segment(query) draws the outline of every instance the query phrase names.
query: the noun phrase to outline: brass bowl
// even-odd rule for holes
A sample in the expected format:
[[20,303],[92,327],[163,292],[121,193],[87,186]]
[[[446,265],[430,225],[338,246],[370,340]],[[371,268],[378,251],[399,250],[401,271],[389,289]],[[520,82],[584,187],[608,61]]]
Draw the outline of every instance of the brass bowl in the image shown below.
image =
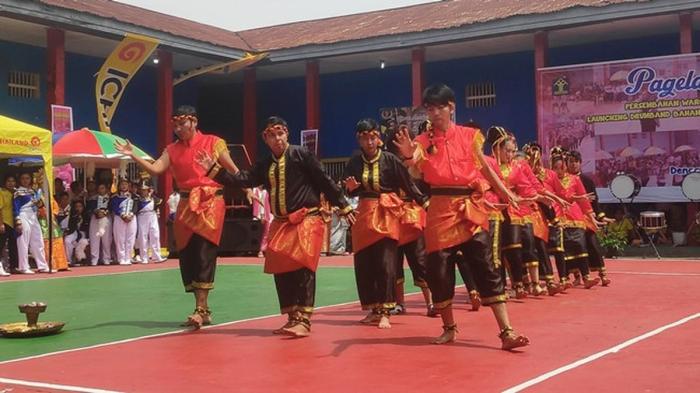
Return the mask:
[[4,324],[0,325],[0,335],[10,338],[16,338],[35,337],[49,335],[57,333],[62,329],[65,324],[64,322],[59,322],[52,321],[48,322],[39,322],[34,326],[30,326],[25,322],[19,322]]

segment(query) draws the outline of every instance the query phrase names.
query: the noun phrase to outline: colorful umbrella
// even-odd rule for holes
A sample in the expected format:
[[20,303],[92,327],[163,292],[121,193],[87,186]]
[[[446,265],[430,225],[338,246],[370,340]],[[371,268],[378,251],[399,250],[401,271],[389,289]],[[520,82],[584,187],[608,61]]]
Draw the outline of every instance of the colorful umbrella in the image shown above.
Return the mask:
[[649,156],[662,155],[667,153],[664,149],[654,146],[649,146],[644,152],[644,156]]
[[[108,133],[90,130],[83,128],[83,129],[67,133],[53,145],[53,154],[56,165],[67,163],[82,163],[93,162],[97,164],[117,165],[122,161],[131,159],[132,158],[117,151],[114,146],[116,140],[120,143],[125,143],[124,139],[112,134]],[[134,146],[133,149],[135,155],[146,160],[153,160],[151,157],[140,149]]]
[[642,154],[640,150],[634,147],[630,146],[628,146],[621,150],[619,154],[620,157],[626,157],[624,158],[631,157],[636,157],[641,155]]
[[682,146],[678,146],[674,151],[674,153],[679,153],[697,150],[695,147],[688,145],[680,145]]

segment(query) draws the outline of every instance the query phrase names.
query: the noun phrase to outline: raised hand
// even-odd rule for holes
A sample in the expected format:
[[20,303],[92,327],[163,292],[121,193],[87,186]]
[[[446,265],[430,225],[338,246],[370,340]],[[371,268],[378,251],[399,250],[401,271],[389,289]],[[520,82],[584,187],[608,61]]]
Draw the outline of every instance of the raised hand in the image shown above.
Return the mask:
[[355,190],[360,187],[360,183],[352,176],[350,177],[349,177],[344,180],[345,186],[348,192],[351,192]]
[[203,150],[200,150],[195,153],[194,162],[198,165],[205,170],[209,170],[216,162],[213,157]]
[[398,131],[395,135],[395,139],[392,141],[399,151],[404,159],[412,159],[413,155],[416,148],[416,143],[411,140],[410,135],[407,128],[403,128]]
[[133,157],[133,147],[129,140],[127,139],[126,138],[125,143],[121,143],[117,140],[115,140],[114,144],[114,148],[121,153],[131,157]]

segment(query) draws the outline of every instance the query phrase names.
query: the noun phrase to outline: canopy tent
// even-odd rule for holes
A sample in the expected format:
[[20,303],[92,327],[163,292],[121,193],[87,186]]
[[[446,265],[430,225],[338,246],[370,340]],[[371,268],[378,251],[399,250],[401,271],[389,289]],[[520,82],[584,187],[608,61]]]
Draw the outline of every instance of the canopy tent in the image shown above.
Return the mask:
[[[40,157],[43,162],[44,182],[42,188],[45,192],[46,198],[51,198],[52,193],[53,181],[52,144],[52,133],[45,129],[4,116],[0,115],[0,158]],[[50,199],[46,204],[49,220],[49,256],[48,260],[52,261],[52,250],[53,246],[52,237],[51,218],[53,214]]]

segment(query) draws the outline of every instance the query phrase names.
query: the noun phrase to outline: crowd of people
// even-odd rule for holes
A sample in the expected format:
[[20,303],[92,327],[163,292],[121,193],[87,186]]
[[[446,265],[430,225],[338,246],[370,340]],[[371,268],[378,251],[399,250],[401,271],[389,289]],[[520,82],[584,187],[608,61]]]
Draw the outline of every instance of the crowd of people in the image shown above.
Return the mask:
[[[148,179],[133,183],[124,178],[117,180],[116,192],[110,193],[112,186],[111,182],[96,182],[90,178],[84,191],[79,181],[72,182],[67,191],[62,179],[55,179],[53,198],[42,191],[41,171],[32,173],[6,174],[0,194],[0,211],[2,211],[3,225],[0,231],[0,256],[7,246],[7,256],[0,265],[0,275],[46,273],[64,270],[80,265],[115,264],[124,265],[165,262],[161,250],[158,217],[162,200],[154,194],[154,190]],[[48,224],[49,214],[48,203],[52,204],[50,229]]]
[[700,160],[697,151],[691,151],[672,154],[667,153],[650,156],[646,156],[622,158],[614,158],[599,160],[596,163],[596,184],[600,187],[607,187],[617,174],[621,172],[637,177],[640,181],[642,186],[647,187],[680,186],[684,178],[683,174],[672,174],[670,168],[673,167],[689,167],[691,168],[700,167]]

